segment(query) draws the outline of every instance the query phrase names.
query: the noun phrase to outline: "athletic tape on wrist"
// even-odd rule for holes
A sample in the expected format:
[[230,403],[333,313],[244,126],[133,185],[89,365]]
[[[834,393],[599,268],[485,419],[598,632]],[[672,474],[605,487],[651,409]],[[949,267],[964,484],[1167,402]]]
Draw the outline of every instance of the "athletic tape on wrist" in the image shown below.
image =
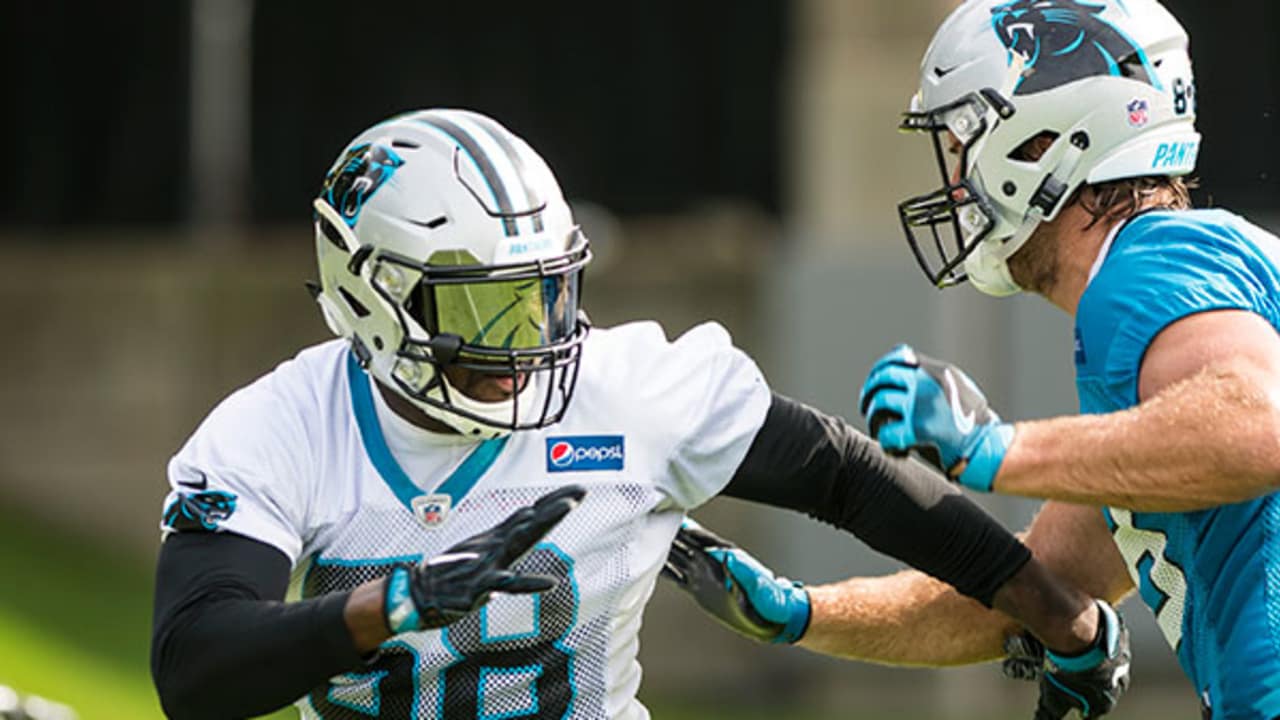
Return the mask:
[[395,634],[418,630],[420,626],[420,618],[410,592],[410,569],[401,565],[395,568],[387,579],[384,607],[388,628]]

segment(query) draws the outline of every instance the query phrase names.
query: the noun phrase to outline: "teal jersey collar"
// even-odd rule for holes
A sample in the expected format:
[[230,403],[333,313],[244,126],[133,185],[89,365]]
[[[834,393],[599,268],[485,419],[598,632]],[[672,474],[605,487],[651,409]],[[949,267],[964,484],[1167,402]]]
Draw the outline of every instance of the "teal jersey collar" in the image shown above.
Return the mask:
[[[387,443],[377,418],[370,379],[352,352],[347,354],[347,370],[354,414],[369,459],[389,489],[407,509],[413,510],[413,499],[427,494],[413,482],[394,457]],[[433,492],[449,496],[452,507],[456,507],[497,459],[511,436],[507,435],[481,442]]]

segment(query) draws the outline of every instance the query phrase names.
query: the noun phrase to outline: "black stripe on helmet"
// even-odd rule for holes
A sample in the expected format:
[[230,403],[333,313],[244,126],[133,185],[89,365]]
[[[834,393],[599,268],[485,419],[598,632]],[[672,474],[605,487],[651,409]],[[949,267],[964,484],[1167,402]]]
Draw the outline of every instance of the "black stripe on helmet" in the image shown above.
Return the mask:
[[510,133],[490,118],[477,114],[469,118],[486,131],[506,154],[516,172],[517,176],[520,180],[529,203],[529,207],[533,210],[532,217],[533,228],[535,232],[540,232],[544,229],[541,214],[546,202],[541,196],[536,187],[531,181],[523,155],[510,140]]
[[505,235],[512,236],[520,234],[515,219],[516,213],[507,190],[491,160],[471,135],[450,120],[434,115],[420,117],[420,121],[435,127],[452,138],[475,162],[491,191],[498,206],[498,213],[503,224]]

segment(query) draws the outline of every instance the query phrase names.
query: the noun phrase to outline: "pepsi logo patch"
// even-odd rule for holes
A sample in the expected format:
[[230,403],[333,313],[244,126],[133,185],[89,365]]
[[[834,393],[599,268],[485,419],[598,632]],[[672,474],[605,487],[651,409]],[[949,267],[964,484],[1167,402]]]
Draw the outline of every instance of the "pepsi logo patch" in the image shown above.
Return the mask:
[[624,435],[597,435],[595,436],[568,436],[550,437],[546,439],[547,456],[547,472],[592,471],[616,471],[624,469],[625,446]]

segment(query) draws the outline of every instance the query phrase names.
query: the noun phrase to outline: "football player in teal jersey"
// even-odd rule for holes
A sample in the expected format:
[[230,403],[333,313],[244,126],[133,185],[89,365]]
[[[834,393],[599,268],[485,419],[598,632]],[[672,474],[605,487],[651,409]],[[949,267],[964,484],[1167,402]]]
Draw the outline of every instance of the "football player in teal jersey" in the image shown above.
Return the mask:
[[[1193,171],[1200,142],[1188,38],[1176,19],[1154,0],[969,1],[942,24],[922,63],[920,87],[903,127],[931,135],[942,175],[943,187],[900,204],[900,214],[911,249],[933,285],[943,288],[966,281],[992,296],[1034,291],[1074,318],[1079,415],[1018,424],[1001,421],[976,385],[958,368],[900,345],[876,363],[863,388],[860,406],[881,446],[893,453],[917,452],[971,490],[1048,499],[1025,538],[1040,560],[1096,595],[1115,601],[1137,588],[1198,693],[1205,718],[1280,718],[1280,459],[1280,239],[1225,210],[1192,210],[1183,177]],[[835,654],[902,662],[963,661],[966,651],[996,643],[1001,620],[969,614],[949,592],[915,573],[806,590],[812,619],[805,645]],[[738,593],[739,606],[758,611],[752,599],[796,589],[737,557],[722,566],[754,593]],[[712,557],[687,530],[673,559],[687,570]],[[721,543],[718,558],[739,552]],[[898,627],[874,626],[877,614]]]

